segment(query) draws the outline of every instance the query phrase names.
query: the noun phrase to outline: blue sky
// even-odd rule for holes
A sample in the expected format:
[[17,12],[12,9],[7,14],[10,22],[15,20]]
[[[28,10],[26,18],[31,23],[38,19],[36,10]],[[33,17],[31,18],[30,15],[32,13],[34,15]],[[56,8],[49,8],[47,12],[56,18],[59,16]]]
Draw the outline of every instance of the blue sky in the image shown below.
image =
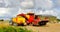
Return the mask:
[[35,14],[50,15],[52,15],[58,17],[56,18],[60,18],[60,14],[59,16],[60,12],[60,0],[0,0],[0,18],[5,18],[3,19],[13,17],[20,13],[35,12]]

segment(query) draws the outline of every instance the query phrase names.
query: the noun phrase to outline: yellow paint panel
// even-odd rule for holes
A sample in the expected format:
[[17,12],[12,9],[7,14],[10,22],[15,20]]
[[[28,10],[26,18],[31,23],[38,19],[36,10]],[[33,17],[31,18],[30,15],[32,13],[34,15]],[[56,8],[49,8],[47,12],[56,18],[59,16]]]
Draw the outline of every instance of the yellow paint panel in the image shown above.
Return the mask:
[[25,18],[24,18],[20,16],[18,16],[17,19],[17,23],[25,23]]

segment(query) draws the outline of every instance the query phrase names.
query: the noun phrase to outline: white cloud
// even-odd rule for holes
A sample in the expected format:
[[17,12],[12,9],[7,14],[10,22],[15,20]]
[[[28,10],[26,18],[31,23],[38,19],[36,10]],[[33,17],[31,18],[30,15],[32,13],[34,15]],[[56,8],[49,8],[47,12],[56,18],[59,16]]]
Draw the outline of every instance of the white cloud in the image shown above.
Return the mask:
[[58,7],[60,7],[60,0],[55,0],[54,4]]
[[59,20],[60,18],[60,11],[58,9],[54,9],[52,10],[48,10],[44,11],[40,10],[39,12],[36,12],[36,14],[43,15],[49,15],[56,16]]
[[[17,7],[28,8],[32,8],[36,6],[40,8],[42,8],[47,9],[52,7],[52,1],[50,0],[4,0],[5,4],[5,7]],[[20,2],[21,1],[23,2]]]
[[18,13],[18,8],[0,8],[0,17],[12,17]]
[[55,11],[57,15],[56,15],[59,20],[60,18],[60,10],[58,9],[54,9],[54,11]]
[[22,9],[20,8],[17,14],[26,13],[24,14],[31,12],[35,12],[31,9]]
[[48,10],[44,11],[40,10],[39,12],[36,12],[36,14],[45,15],[50,15],[57,16],[57,15],[56,11],[52,10]]
[[[57,11],[58,9],[57,10],[54,10],[52,9],[53,6],[54,5],[56,4],[56,6],[58,6],[59,7],[60,6],[60,0],[56,0],[55,4],[53,4],[52,0],[4,0],[5,3],[5,5],[2,5],[4,7],[5,6],[5,7],[9,7],[9,8],[0,8],[0,16],[9,16],[10,17],[10,16],[16,16],[16,14],[19,14],[19,13],[26,13],[31,11],[34,11],[34,9],[26,9],[26,8],[33,8],[34,7],[34,8],[39,8],[40,10],[37,9],[36,11],[36,14],[46,14],[46,15],[54,15],[54,16],[57,16],[58,18],[60,18],[60,15],[59,14],[60,14],[60,12],[59,11]],[[19,9],[19,8],[24,8],[24,9]],[[52,10],[49,10],[49,9],[52,9]],[[2,2],[1,0],[0,2]],[[22,1],[21,3],[20,1]],[[40,9],[41,7],[42,9]],[[24,10],[25,8],[26,10]],[[43,11],[45,9],[45,11]],[[39,11],[37,12],[37,11]],[[55,1],[55,0],[54,0]],[[11,8],[12,7],[12,8]],[[39,13],[38,13],[39,12]]]
[[2,6],[3,7],[10,7],[8,8],[15,7],[19,7],[20,5],[20,0],[0,0],[0,2],[1,6],[0,7]]
[[53,6],[53,4],[51,0],[35,0],[36,4],[36,7],[44,9],[51,9]]
[[24,0],[26,1],[22,1],[20,5],[21,5],[22,8],[34,8],[32,7],[38,8],[47,9],[51,9],[53,6],[53,4],[51,0]]
[[58,5],[60,6],[60,0],[57,0]]
[[19,9],[20,8],[9,8],[9,14],[12,18],[13,17],[18,13]]
[[23,9],[28,8],[33,8],[34,4],[33,0],[28,0],[30,1],[26,0],[20,3],[20,4]]
[[2,0],[0,0],[0,3],[2,3]]
[[3,15],[8,13],[8,9],[6,8],[0,8],[0,16],[4,16]]

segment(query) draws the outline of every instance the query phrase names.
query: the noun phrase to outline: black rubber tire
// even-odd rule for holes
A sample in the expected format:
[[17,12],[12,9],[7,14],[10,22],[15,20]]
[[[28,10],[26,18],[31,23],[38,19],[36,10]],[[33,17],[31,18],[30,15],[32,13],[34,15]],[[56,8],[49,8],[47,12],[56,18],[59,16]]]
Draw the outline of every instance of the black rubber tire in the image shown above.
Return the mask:
[[23,22],[22,24],[18,24],[17,26],[24,26]]
[[37,23],[41,26],[45,26],[46,24],[46,22],[44,21]]

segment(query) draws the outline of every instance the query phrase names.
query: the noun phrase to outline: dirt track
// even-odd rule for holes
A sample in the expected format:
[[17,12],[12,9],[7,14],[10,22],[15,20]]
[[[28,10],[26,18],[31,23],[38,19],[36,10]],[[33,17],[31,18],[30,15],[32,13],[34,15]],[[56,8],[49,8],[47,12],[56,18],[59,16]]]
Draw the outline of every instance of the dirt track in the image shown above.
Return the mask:
[[[33,30],[35,32],[60,32],[60,24],[59,23],[51,24],[52,23],[48,24],[45,26],[38,26],[40,27],[34,26],[22,26],[25,27],[30,30]],[[9,26],[9,24],[4,22],[2,24],[0,21],[0,27],[3,26]]]
[[40,27],[30,26],[26,26],[27,29],[31,29],[36,32],[60,32],[60,24],[56,23],[57,24],[49,24],[46,26],[41,27],[40,25]]

